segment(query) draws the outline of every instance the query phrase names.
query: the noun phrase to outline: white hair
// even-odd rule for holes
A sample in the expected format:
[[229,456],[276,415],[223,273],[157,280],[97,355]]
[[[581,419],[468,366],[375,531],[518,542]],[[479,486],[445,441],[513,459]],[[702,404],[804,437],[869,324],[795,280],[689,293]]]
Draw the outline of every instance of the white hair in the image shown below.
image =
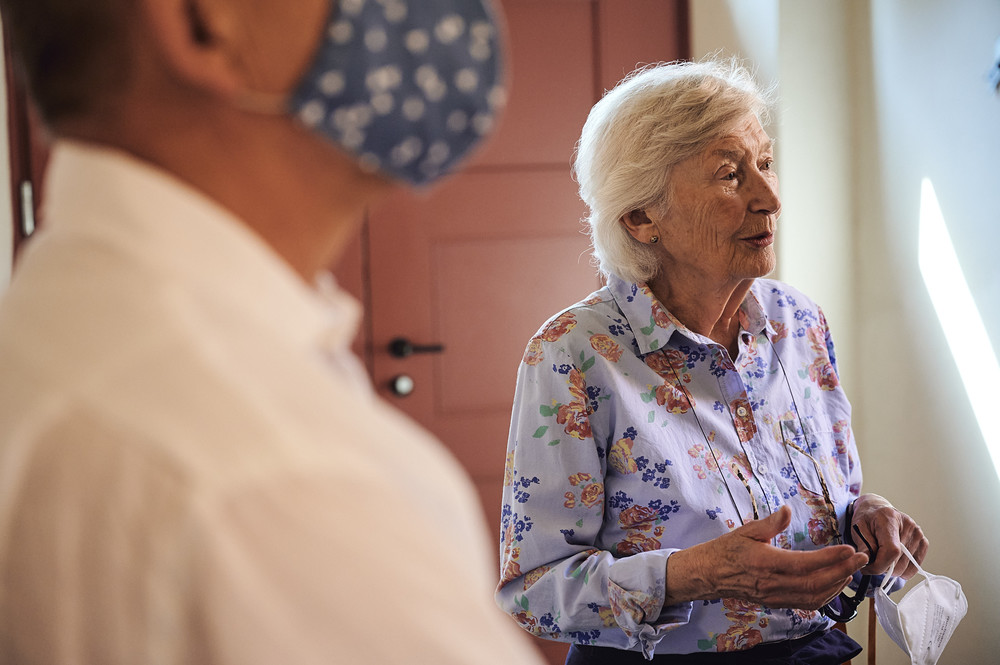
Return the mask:
[[650,281],[660,268],[653,248],[634,239],[620,221],[629,211],[656,208],[663,212],[669,202],[669,182],[671,167],[704,149],[711,142],[720,137],[732,122],[751,112],[766,125],[772,104],[772,89],[760,89],[751,72],[735,58],[727,61],[711,59],[700,62],[661,63],[637,69],[604,95],[591,110],[577,145],[574,169],[580,195],[590,210],[587,218],[595,260],[602,273],[638,283]]

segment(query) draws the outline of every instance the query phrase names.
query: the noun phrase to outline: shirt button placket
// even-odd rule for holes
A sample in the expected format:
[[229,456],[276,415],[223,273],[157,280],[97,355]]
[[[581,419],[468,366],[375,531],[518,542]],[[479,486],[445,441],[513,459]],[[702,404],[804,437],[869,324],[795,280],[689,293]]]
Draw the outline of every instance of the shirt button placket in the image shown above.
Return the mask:
[[[717,364],[725,370],[725,375],[720,379],[723,395],[728,404],[739,403],[733,411],[734,427],[739,429],[736,419],[753,420],[754,415],[749,404],[749,398],[747,387],[732,361],[727,361],[727,356],[717,347],[713,351]],[[769,466],[762,460],[766,460],[766,451],[758,449],[754,444],[761,441],[758,430],[757,434],[742,446],[762,491],[774,491],[774,484],[769,477]],[[768,497],[764,496],[764,502],[769,508],[771,503]]]

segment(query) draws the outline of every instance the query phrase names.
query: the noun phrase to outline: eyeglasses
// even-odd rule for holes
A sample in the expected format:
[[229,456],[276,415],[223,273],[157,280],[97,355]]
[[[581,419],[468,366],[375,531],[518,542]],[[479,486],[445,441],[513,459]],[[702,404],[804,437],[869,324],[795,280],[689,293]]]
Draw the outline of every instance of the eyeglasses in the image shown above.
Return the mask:
[[730,469],[739,479],[743,484],[749,495],[752,507],[753,517],[754,520],[760,520],[758,506],[755,497],[751,489],[748,481],[735,462],[731,465]]
[[[849,595],[845,589],[834,599],[820,610],[823,615],[839,623],[847,623],[858,616],[858,608],[865,598],[872,579],[872,575],[861,575],[857,588],[853,595]],[[853,531],[859,536],[870,552],[874,551],[862,534],[857,525],[852,525]]]
[[[823,615],[837,622],[846,623],[857,617],[858,613],[858,608],[865,598],[872,579],[872,575],[862,575],[858,583],[857,589],[853,595],[849,594],[846,588],[834,599],[822,607],[820,611]],[[811,461],[819,479],[824,502],[834,521],[836,521],[836,509],[834,505],[824,476],[817,460],[809,453],[793,441],[790,441],[782,434],[784,444],[800,453]],[[871,554],[874,550],[862,534],[857,525],[852,525],[852,529],[860,538]],[[836,544],[845,544],[839,528],[834,528]]]

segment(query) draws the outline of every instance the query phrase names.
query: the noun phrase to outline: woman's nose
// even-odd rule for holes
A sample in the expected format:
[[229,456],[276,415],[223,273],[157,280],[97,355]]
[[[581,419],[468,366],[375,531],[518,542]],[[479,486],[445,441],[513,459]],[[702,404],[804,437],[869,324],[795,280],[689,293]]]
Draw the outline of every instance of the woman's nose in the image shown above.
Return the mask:
[[758,173],[755,178],[751,208],[753,212],[757,212],[776,215],[780,212],[781,205],[778,193],[778,180],[776,175],[770,174]]

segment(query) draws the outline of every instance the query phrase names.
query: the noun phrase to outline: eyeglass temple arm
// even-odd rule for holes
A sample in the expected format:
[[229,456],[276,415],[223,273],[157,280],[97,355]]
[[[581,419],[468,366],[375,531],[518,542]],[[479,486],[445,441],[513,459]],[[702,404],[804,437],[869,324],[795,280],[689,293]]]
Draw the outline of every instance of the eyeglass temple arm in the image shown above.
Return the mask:
[[867,549],[867,553],[871,556],[875,552],[875,548],[869,543],[862,533],[860,529],[857,524],[852,524],[851,527],[852,529],[861,540]]

